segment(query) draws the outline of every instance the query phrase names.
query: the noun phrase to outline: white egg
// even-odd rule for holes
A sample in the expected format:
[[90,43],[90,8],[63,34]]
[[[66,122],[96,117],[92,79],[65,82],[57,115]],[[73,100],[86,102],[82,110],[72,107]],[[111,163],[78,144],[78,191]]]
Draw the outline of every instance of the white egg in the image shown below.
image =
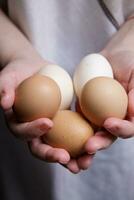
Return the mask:
[[112,68],[110,64],[106,58],[100,54],[93,53],[95,54],[90,54],[83,58],[82,60],[76,69],[74,75],[73,79],[74,83],[74,87],[76,95],[79,97],[81,93],[81,91],[86,82],[91,79],[97,77],[102,76],[109,77],[113,78],[113,73]]
[[70,107],[73,97],[74,93],[73,84],[72,80],[69,74],[64,69],[57,65],[51,64],[49,65],[48,65],[42,68],[41,69],[38,73],[49,77],[53,79],[54,81],[55,79],[55,81],[59,87],[61,92],[61,103],[60,108],[61,110],[66,109],[68,109]]

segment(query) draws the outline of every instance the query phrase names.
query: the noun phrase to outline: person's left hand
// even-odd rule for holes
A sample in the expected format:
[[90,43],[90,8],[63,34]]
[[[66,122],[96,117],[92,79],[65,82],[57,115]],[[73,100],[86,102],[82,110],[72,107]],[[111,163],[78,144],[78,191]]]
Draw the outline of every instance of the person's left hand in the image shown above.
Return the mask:
[[117,137],[120,137],[124,139],[129,138],[134,136],[134,51],[133,44],[134,26],[134,22],[126,22],[126,23],[115,35],[105,48],[101,53],[103,55],[107,58],[112,66],[115,79],[120,82],[125,89],[128,95],[128,108],[126,118],[123,120],[115,118],[114,117],[106,119],[103,125],[103,130],[96,132],[95,136],[89,139],[85,146],[86,151],[89,153],[96,152],[99,150],[107,148],[115,141]]
[[[82,157],[78,160],[73,161],[69,162],[69,169],[78,172],[78,169],[82,168],[86,169],[87,168],[92,164],[93,158],[96,152],[100,150],[108,148],[113,142],[115,142],[118,137],[124,138],[129,138],[133,136],[134,136],[134,42],[133,44],[134,38],[134,19],[132,19],[124,23],[120,29],[112,38],[106,46],[100,53],[108,59],[113,69],[114,77],[116,80],[120,82],[125,89],[128,95],[128,109],[126,118],[123,120],[115,118],[110,118],[106,119],[101,130],[95,132],[95,135],[90,138],[87,142],[85,146],[85,151],[86,151],[84,159]],[[78,108],[77,111],[79,111]]]

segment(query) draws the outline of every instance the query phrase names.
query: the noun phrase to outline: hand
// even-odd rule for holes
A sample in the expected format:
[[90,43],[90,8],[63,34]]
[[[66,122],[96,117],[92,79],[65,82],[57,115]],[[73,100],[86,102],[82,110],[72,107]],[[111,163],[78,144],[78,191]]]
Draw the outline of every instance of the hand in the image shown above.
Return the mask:
[[49,146],[45,144],[41,141],[40,137],[44,134],[51,128],[53,124],[51,120],[44,118],[40,119],[27,123],[18,123],[13,113],[12,108],[14,102],[15,92],[16,87],[25,79],[35,73],[42,67],[49,63],[44,61],[30,43],[20,30],[16,27],[8,17],[3,13],[0,8],[0,25],[1,29],[0,40],[0,67],[5,67],[0,73],[0,95],[1,105],[5,113],[8,127],[15,136],[24,139],[28,141],[30,150],[32,154],[40,159],[51,162],[57,162],[61,163],[65,165],[73,172],[79,172],[78,165],[75,169],[72,166],[73,161],[70,161],[70,157],[68,152],[62,149],[56,149]]
[[[100,53],[108,59],[113,69],[114,77],[114,78],[120,82],[125,89],[128,95],[128,109],[126,119],[123,120],[115,118],[110,118],[106,119],[104,123],[102,128],[100,130],[96,130],[95,135],[90,138],[87,142],[85,146],[85,150],[87,153],[85,158],[84,163],[88,163],[86,167],[88,168],[92,163],[93,159],[93,155],[90,158],[91,154],[95,154],[96,152],[100,150],[108,148],[111,145],[115,142],[118,137],[125,138],[129,138],[134,136],[134,50],[133,46],[134,32],[134,20],[131,22],[126,22],[110,41],[108,44]],[[81,112],[79,105],[78,103],[76,106],[78,112],[82,113]]]
[[120,82],[125,89],[128,95],[128,109],[126,119],[123,120],[115,118],[110,118],[106,119],[103,125],[104,129],[98,132],[90,139],[89,140],[86,145],[85,148],[87,152],[95,152],[99,150],[107,148],[115,141],[117,137],[125,138],[129,138],[133,136],[134,136],[134,51],[133,47],[134,23],[134,19],[133,21],[127,22],[122,26],[122,27],[115,35],[101,53],[103,55],[107,58],[112,66],[114,74],[114,78]]
[[41,65],[46,64],[38,61],[38,66],[36,60],[33,60],[33,65],[30,61],[23,59],[16,59],[8,64],[1,72],[0,75],[0,87],[1,105],[5,112],[7,123],[7,124],[10,129],[14,134],[17,137],[29,140],[29,139],[42,135],[43,131],[47,131],[50,127],[51,129],[52,124],[51,120],[47,119],[39,119],[29,123],[18,123],[12,110],[12,107],[14,102],[15,94],[15,90],[16,88],[23,80],[37,72],[40,69]]
[[124,87],[125,88],[128,95],[128,110],[127,115],[125,120],[118,119],[114,118],[110,118],[105,121],[104,123],[104,127],[112,134],[118,137],[125,138],[129,138],[133,136],[134,136],[134,51],[118,51],[120,52],[116,52],[116,54],[112,53],[111,55],[108,55],[108,58],[113,67],[113,70],[115,75],[115,79],[117,79]]
[[72,172],[74,173],[78,173],[79,172],[81,168],[85,169],[87,165],[87,161],[85,162],[84,163],[85,157],[86,156],[84,156],[77,161],[73,159],[70,159],[70,156],[68,152],[63,149],[56,148],[52,148],[52,147],[42,142],[41,137],[43,135],[51,128],[53,124],[51,120],[46,118],[43,118],[35,120],[31,122],[22,123],[18,123],[18,122],[12,110],[12,107],[14,102],[15,94],[15,90],[17,87],[23,80],[37,72],[41,67],[47,64],[43,61],[37,60],[39,59],[34,60],[20,59],[20,58],[11,62],[1,71],[0,76],[0,86],[1,106],[5,112],[6,120],[7,124],[11,132],[18,138],[28,141],[28,145],[31,153],[36,157],[37,157],[42,160],[49,162],[57,162],[61,164]]
[[[33,149],[33,147],[32,143],[35,143],[35,140],[39,140],[40,136],[41,136],[47,132],[51,128],[53,124],[51,120],[46,118],[43,118],[35,120],[31,122],[23,123],[18,123],[18,122],[12,110],[12,107],[14,102],[15,94],[15,90],[17,87],[23,80],[37,72],[41,67],[46,65],[45,61],[40,59],[35,58],[37,59],[32,58],[32,61],[27,59],[18,58],[13,61],[12,61],[1,71],[0,76],[0,86],[1,106],[5,112],[6,120],[7,124],[11,132],[18,138],[25,139],[26,141],[30,141],[30,145],[31,151],[34,155],[39,154],[38,151],[43,147],[42,152],[44,152],[44,155],[40,155],[40,159],[44,159],[46,156],[47,158],[46,159],[52,161],[58,161],[63,159],[60,157],[65,157],[60,154],[64,154],[64,151],[65,150],[56,150],[52,153],[55,155],[49,155],[50,153],[51,152],[47,150],[49,149],[54,149],[47,145],[43,144],[41,145],[36,149],[35,145]],[[66,153],[68,158],[68,153],[65,152],[65,155]]]

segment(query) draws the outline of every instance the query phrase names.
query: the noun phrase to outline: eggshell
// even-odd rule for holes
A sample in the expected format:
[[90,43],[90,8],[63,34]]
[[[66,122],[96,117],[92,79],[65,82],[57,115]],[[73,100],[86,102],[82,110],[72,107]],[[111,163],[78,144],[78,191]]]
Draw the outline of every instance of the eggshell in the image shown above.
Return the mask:
[[60,108],[61,110],[69,108],[71,104],[73,97],[73,95],[74,93],[72,80],[70,76],[64,69],[57,65],[48,65],[44,67],[39,71],[39,75],[40,74],[47,76],[51,78],[56,82],[60,89],[61,93],[61,103]]
[[83,88],[81,95],[80,102],[81,109],[86,118],[90,120],[93,123],[99,126],[102,126],[104,121],[105,120],[109,117],[114,117],[123,119],[126,115],[128,102],[128,98],[125,90],[121,84],[117,81],[111,78],[105,77],[97,77],[87,82]]
[[58,111],[53,120],[54,124],[54,125],[50,131],[46,134],[43,136],[43,140],[49,144],[50,145],[57,148],[62,148],[68,151],[72,157],[77,157],[84,152],[84,146],[89,137],[93,136],[93,130],[89,123],[84,119],[83,119],[81,115],[75,112],[69,111],[70,110],[66,110],[62,111]]
[[14,106],[13,108],[18,120],[22,122],[31,121],[40,118],[44,117],[48,118],[52,118],[58,110],[61,102],[61,97],[60,90],[55,81],[47,77],[40,75],[36,75],[31,77],[30,77],[25,80],[20,84],[16,90],[16,94],[15,99]]
[[110,64],[106,58],[100,54],[90,54],[85,57],[84,57],[76,69],[74,74],[74,78],[73,79],[75,92],[78,97],[80,97],[81,91],[83,87],[86,83],[88,81],[93,78],[100,76],[104,76],[113,78],[113,74],[112,69]]

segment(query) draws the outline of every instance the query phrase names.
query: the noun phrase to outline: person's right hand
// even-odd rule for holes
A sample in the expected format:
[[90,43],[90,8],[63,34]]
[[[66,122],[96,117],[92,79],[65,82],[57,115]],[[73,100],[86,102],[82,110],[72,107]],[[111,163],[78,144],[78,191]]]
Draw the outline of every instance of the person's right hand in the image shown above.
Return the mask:
[[18,123],[17,119],[16,119],[12,109],[12,107],[14,103],[15,94],[15,90],[17,87],[23,80],[37,72],[41,67],[49,63],[46,63],[41,61],[37,59],[31,58],[33,59],[17,59],[9,63],[0,73],[0,87],[1,107],[3,108],[6,118],[7,125],[12,133],[18,138],[19,138],[23,139],[28,142],[28,145],[31,153],[36,157],[44,161],[51,162],[57,162],[61,164],[68,169],[73,173],[77,173],[82,169],[87,169],[88,165],[92,161],[93,155],[85,155],[76,160],[77,159],[72,159],[67,151],[63,149],[58,148],[54,148],[42,142],[41,137],[43,135],[53,126],[53,122],[49,119],[47,118],[43,118],[35,120],[31,122],[22,123]]
[[0,68],[4,66],[4,69],[0,71],[0,104],[3,109],[5,113],[7,124],[10,130],[16,137],[24,139],[28,142],[31,153],[35,156],[42,160],[50,162],[55,162],[62,163],[66,167],[72,172],[76,173],[83,169],[87,168],[90,161],[90,158],[87,159],[83,157],[77,160],[71,159],[69,153],[63,149],[52,148],[52,147],[42,142],[41,137],[43,135],[51,128],[53,124],[51,120],[46,118],[42,118],[28,123],[18,123],[16,119],[12,110],[12,107],[14,103],[15,94],[15,90],[20,83],[25,79],[29,77],[38,71],[42,67],[49,63],[43,60],[35,49],[26,37],[16,26],[0,9],[0,25],[1,29],[0,40]]
[[15,94],[15,90],[17,87],[23,80],[37,72],[41,67],[46,65],[47,63],[41,61],[41,62],[37,59],[32,59],[32,63],[30,60],[20,59],[16,59],[8,64],[0,73],[0,92],[1,106],[3,109],[6,117],[6,121],[9,128],[12,133],[18,138],[24,139],[29,142],[30,149],[32,153],[36,156],[40,157],[40,159],[46,160],[52,162],[59,162],[64,163],[64,164],[68,162],[70,158],[68,153],[65,150],[61,149],[55,149],[43,143],[41,147],[37,146],[37,140],[39,143],[39,138],[44,134],[52,127],[53,123],[50,119],[46,118],[42,118],[35,120],[31,122],[22,123],[18,123],[17,119],[16,119],[12,109],[12,107],[14,103]]

